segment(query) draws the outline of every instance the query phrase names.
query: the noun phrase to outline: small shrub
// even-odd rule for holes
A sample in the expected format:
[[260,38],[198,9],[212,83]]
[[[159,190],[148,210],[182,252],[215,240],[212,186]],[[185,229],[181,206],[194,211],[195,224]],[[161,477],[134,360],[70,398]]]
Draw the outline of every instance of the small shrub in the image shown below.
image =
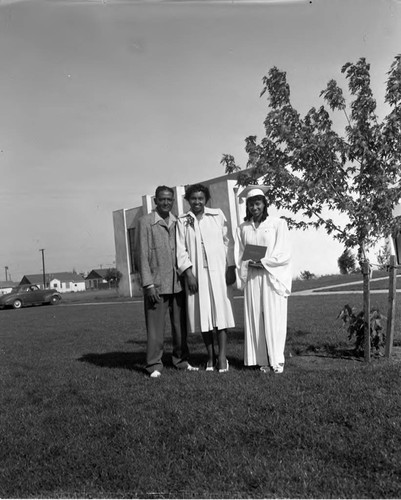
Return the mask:
[[309,271],[305,270],[300,273],[300,279],[303,280],[310,280],[316,277],[314,273],[312,273]]
[[388,242],[385,242],[384,244],[377,254],[378,268],[380,270],[384,270],[388,271],[388,268],[390,264],[390,258],[391,254],[390,249]]
[[356,271],[356,263],[355,256],[354,256],[349,248],[346,248],[342,254],[338,259],[338,263],[339,269],[341,274],[350,274]]
[[109,268],[105,276],[105,280],[107,281],[108,285],[109,288],[114,287],[114,288],[118,288],[120,280],[121,280],[122,274],[120,271],[115,268]]
[[[355,309],[346,304],[339,314],[337,318],[343,320],[343,327],[345,327],[348,333],[348,339],[351,340],[355,338],[354,343],[355,354],[361,357],[364,353],[364,312],[362,311],[356,314]],[[370,339],[372,352],[377,355],[381,355],[380,349],[384,347],[385,343],[385,332],[381,321],[387,319],[380,312],[378,308],[372,308],[370,312]]]

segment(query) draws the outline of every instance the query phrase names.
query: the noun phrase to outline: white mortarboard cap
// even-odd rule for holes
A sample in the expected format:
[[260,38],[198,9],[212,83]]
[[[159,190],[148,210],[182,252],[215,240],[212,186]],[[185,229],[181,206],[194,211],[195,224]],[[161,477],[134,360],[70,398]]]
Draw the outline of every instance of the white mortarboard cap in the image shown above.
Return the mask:
[[249,185],[243,189],[238,195],[241,202],[252,197],[257,196],[265,196],[265,193],[269,190],[268,186],[262,185]]

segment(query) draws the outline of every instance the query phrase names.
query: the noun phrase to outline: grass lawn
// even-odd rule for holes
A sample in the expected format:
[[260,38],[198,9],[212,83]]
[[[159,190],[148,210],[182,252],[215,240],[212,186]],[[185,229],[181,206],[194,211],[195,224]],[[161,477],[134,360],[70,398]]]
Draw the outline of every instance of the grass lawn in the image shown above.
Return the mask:
[[[389,285],[389,279],[387,275],[385,278],[377,281],[370,281],[370,290],[384,290],[388,291]],[[340,290],[343,291],[351,291],[355,290],[362,291],[363,287],[362,281],[360,279],[360,283],[345,285],[340,288],[327,289],[327,292],[331,290],[336,291]],[[397,289],[400,289],[401,285],[401,275],[397,275],[396,280]]]
[[111,288],[113,289],[90,290],[86,290],[81,292],[63,293],[62,296],[62,303],[100,303],[107,302],[123,301],[132,302],[132,299],[128,297],[123,297],[119,295],[118,290]]
[[[380,358],[368,364],[353,357],[347,337],[336,317],[345,302],[360,307],[362,296],[337,296],[290,297],[286,369],[283,375],[265,374],[242,365],[242,299],[235,300],[236,327],[230,334],[228,353],[230,373],[182,373],[173,369],[169,359],[171,344],[166,335],[166,367],[160,379],[149,379],[143,372],[146,337],[142,305],[132,301],[86,305],[68,299],[59,305],[0,311],[0,498],[78,498],[105,497],[134,498],[401,498],[401,362]],[[193,364],[200,365],[205,361],[205,351],[199,335],[189,338]],[[372,303],[386,313],[387,296],[372,296]],[[396,329],[401,325],[401,317],[397,312]]]
[[[349,283],[362,282],[363,278],[362,273],[358,272],[346,275],[337,274],[333,275],[327,275],[307,280],[295,279],[292,284],[292,291],[294,292],[306,290],[323,287],[328,287],[336,285],[342,285],[341,290],[362,290],[362,284],[352,285],[348,285]],[[386,271],[378,270],[374,270],[372,274],[372,279],[383,278],[378,281],[372,281],[370,285],[372,289],[383,289],[388,290],[389,285],[388,280],[389,273]],[[400,285],[401,274],[401,270],[397,270],[398,275],[397,282]],[[333,291],[338,291],[340,288],[333,288]]]

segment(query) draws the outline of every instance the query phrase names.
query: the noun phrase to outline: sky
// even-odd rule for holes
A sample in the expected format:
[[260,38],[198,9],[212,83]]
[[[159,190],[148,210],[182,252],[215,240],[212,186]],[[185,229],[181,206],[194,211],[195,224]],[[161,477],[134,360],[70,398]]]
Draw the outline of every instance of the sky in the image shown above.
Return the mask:
[[[24,1],[0,0],[0,101],[0,280],[5,280],[5,267],[13,281],[19,281],[23,275],[42,272],[42,252],[44,248],[46,272],[76,271],[85,273],[94,268],[114,266],[115,256],[112,211],[141,205],[142,194],[153,194],[157,184],[184,185],[224,175],[220,161],[224,153],[233,154],[239,164],[245,167],[244,139],[250,135],[263,136],[263,121],[268,111],[267,97],[260,97],[263,77],[273,65],[286,70],[293,104],[301,113],[324,103],[318,95],[332,77],[343,87],[342,64],[366,57],[371,64],[372,86],[379,113],[385,114],[384,99],[386,75],[395,56],[401,52],[401,0],[390,0],[206,1],[30,0]],[[343,248],[327,236],[323,253],[321,248],[322,234],[309,231],[297,236],[296,272],[306,269],[319,275],[338,271],[337,260]]]

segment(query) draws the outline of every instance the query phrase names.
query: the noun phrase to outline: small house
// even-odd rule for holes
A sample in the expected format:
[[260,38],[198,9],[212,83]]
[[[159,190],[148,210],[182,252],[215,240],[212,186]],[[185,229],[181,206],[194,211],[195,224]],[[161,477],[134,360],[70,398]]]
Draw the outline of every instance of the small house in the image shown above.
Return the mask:
[[89,290],[93,290],[109,288],[109,284],[106,278],[109,271],[107,267],[106,269],[94,269],[87,275],[85,279],[86,289]]
[[17,283],[10,281],[0,281],[0,296],[11,292],[12,288],[18,286],[18,283]]
[[72,292],[85,291],[85,279],[80,274],[69,272],[62,272],[58,273],[46,273],[45,278],[45,287],[43,281],[43,274],[24,275],[20,283],[21,285],[26,284],[35,284],[40,288],[53,288],[57,290],[61,293]]

